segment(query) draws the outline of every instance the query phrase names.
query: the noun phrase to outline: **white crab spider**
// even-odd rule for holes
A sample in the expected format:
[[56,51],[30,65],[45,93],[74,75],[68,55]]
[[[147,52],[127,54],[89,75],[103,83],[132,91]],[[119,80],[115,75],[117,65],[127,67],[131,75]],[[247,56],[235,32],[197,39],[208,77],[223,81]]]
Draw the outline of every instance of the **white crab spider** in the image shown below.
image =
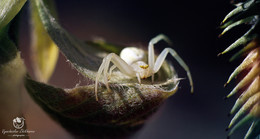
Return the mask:
[[[111,75],[113,69],[117,68],[124,74],[131,77],[137,77],[139,83],[141,84],[141,79],[143,79],[152,76],[152,83],[154,80],[154,74],[158,72],[162,65],[168,53],[170,53],[184,69],[187,73],[191,87],[191,92],[193,92],[193,84],[192,79],[189,68],[188,67],[185,63],[172,48],[165,48],[159,55],[155,62],[154,45],[155,44],[161,40],[167,41],[166,42],[170,45],[171,45],[171,41],[165,35],[161,34],[152,39],[149,43],[148,50],[148,64],[145,63],[145,52],[141,49],[139,49],[135,47],[128,47],[123,49],[120,54],[120,57],[114,53],[110,53],[104,58],[102,63],[98,70],[96,77],[95,86],[95,90],[96,100],[98,100],[97,94],[98,88],[98,82],[101,75],[103,72],[104,78],[103,76],[104,82],[109,92],[110,90],[108,83],[108,79],[109,75]],[[109,74],[108,72],[110,61],[114,64],[110,69]]]

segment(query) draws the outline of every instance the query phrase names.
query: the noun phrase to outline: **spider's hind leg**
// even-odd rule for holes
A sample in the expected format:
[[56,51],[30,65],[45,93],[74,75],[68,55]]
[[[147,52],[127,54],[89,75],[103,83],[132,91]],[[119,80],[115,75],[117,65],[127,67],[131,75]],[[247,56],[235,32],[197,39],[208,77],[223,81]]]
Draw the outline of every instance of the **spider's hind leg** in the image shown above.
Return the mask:
[[110,67],[108,76],[108,80],[110,80],[112,75],[112,71],[117,67],[114,65]]
[[97,75],[96,73],[95,87],[95,93],[96,99],[98,102],[98,97],[97,93],[98,91],[98,87],[99,79],[104,70],[105,60],[107,59],[103,59],[103,61],[101,65],[98,70]]
[[99,79],[103,72],[103,81],[106,87],[108,92],[111,92],[111,90],[109,86],[108,79],[108,70],[111,59],[111,55],[108,55],[108,56],[104,58],[102,63],[101,66],[100,66],[96,76],[95,85],[95,92],[97,102],[98,100],[98,94],[97,96],[98,89],[98,85]]
[[[132,67],[129,65],[121,58],[115,54],[114,53],[110,53],[104,58],[102,63],[98,71],[96,76],[95,89],[96,100],[98,100],[97,92],[98,82],[103,72],[103,81],[106,86],[107,90],[110,91],[111,91],[110,86],[109,88],[108,78],[110,78],[112,70],[116,67],[124,74],[130,76],[132,76],[136,74]],[[110,71],[108,71],[110,63],[111,62],[116,66],[112,66],[110,69]]]
[[108,62],[107,60],[104,66],[104,70],[103,73],[104,75],[103,80],[108,92],[111,92],[111,90],[109,86],[108,79],[109,77],[108,70],[110,62],[110,59]]

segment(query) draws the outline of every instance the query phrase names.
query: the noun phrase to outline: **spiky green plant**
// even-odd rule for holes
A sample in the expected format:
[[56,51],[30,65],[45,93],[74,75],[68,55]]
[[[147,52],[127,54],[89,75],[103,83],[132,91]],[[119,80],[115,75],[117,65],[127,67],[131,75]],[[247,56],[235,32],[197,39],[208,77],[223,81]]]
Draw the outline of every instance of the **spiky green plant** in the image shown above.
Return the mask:
[[232,28],[242,24],[245,24],[251,26],[249,30],[241,37],[232,44],[222,52],[221,51],[220,55],[230,51],[241,46],[245,46],[230,59],[231,61],[241,56],[246,56],[242,63],[238,66],[230,76],[226,84],[230,83],[229,82],[242,72],[248,73],[243,77],[232,91],[228,94],[226,98],[230,97],[241,92],[241,93],[230,113],[231,115],[236,112],[229,125],[227,130],[229,130],[228,137],[230,136],[242,126],[243,126],[251,122],[251,126],[248,131],[245,137],[247,139],[255,138],[260,135],[260,54],[259,56],[260,50],[260,22],[259,18],[260,14],[260,0],[248,0],[244,2],[234,2],[236,7],[235,9],[228,13],[222,22],[221,28],[225,30],[219,35],[221,36]]

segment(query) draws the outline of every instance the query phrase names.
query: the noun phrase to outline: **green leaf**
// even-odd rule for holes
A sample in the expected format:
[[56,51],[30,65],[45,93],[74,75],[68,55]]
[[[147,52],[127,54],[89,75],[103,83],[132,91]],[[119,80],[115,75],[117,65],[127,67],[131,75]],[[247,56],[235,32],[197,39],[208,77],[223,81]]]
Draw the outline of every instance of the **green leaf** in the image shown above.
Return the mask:
[[2,30],[0,30],[0,45],[1,43],[0,48],[0,65],[4,64],[15,58],[17,53],[17,49],[13,41],[11,41],[8,35],[6,34],[8,34],[9,26],[5,26],[7,27],[2,28]]
[[73,36],[60,26],[55,18],[46,7],[44,1],[40,0],[36,0],[36,3],[39,14],[42,22],[46,30],[49,34],[54,42],[56,43],[60,50],[66,57],[74,66],[78,71],[89,78],[94,79],[95,77],[96,72],[98,69],[101,63],[103,58],[104,52],[100,52],[97,48],[91,45],[87,44]]
[[21,9],[25,3],[27,1],[25,0],[1,0],[0,3],[0,30],[8,24],[17,14]]
[[[47,82],[51,76],[56,66],[57,61],[59,53],[58,47],[56,45],[52,40],[49,35],[44,28],[44,27],[39,16],[35,1],[33,0],[32,0],[30,4],[31,12],[30,10],[31,16],[31,31],[32,41],[31,45],[32,53],[32,59],[34,67],[34,72],[37,79],[38,80],[43,82]],[[48,6],[53,14],[56,15],[54,1],[49,1]]]

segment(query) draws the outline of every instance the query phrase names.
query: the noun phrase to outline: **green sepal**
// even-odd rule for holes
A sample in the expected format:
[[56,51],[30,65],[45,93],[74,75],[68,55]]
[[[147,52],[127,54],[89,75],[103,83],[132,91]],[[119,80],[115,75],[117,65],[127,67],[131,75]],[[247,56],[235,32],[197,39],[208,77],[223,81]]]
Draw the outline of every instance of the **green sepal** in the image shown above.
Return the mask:
[[250,42],[243,48],[238,52],[232,56],[229,60],[231,62],[238,58],[244,54],[248,54],[246,53],[252,50],[257,47],[257,40],[253,40]]
[[248,139],[255,139],[258,135],[259,137],[260,129],[260,120],[257,120],[253,122],[250,127],[247,133],[245,134],[247,135],[243,138]]
[[252,97],[252,96],[260,91],[260,87],[259,84],[260,80],[259,76],[257,77],[256,77],[252,83],[250,85],[241,95],[236,101],[232,109],[231,110],[230,114],[232,114],[236,111],[244,104],[248,101],[249,101],[250,97]]
[[244,19],[242,19],[233,23],[226,27],[222,27],[220,28],[225,28],[221,34],[218,36],[222,36],[223,35],[230,30],[235,27],[239,25],[247,23],[251,21],[254,17],[255,16],[250,16],[252,17],[248,17]]
[[244,45],[250,41],[257,37],[257,36],[256,34],[252,34],[251,31],[252,31],[250,28],[250,30],[237,40],[233,43],[227,48],[222,52],[219,54],[224,54],[236,48],[241,45]]
[[247,68],[248,68],[249,65],[258,57],[258,53],[252,53],[254,54],[249,54],[241,64],[232,72],[228,79],[227,83],[225,85],[227,84],[233,79],[240,73]]
[[[253,0],[249,0],[243,4],[240,5],[235,9],[228,14],[222,22],[223,23],[224,23],[221,27],[221,28],[225,28],[230,25],[242,19],[255,15],[259,14],[259,10],[258,10],[260,5],[260,1]],[[226,22],[227,21],[229,22]]]
[[242,107],[236,114],[232,119],[229,125],[229,129],[234,123],[236,123],[239,119],[240,118],[247,112],[249,112],[249,111],[253,106],[254,105],[255,105],[260,98],[260,92],[257,93],[249,98],[247,101]]
[[251,122],[255,120],[255,117],[249,114],[247,115],[241,120],[236,124],[235,125],[230,131],[228,135],[229,136],[231,136],[233,133],[246,124]]
[[228,98],[235,94],[246,85],[254,80],[254,79],[258,74],[259,76],[260,70],[259,63],[257,63],[249,72],[236,86],[228,95],[227,98]]
[[[242,6],[238,6],[238,7],[234,9],[226,15],[224,19],[221,23],[222,24],[224,23],[229,19],[234,16],[243,11],[243,10]],[[226,27],[222,25],[221,27],[221,28],[225,28]]]

